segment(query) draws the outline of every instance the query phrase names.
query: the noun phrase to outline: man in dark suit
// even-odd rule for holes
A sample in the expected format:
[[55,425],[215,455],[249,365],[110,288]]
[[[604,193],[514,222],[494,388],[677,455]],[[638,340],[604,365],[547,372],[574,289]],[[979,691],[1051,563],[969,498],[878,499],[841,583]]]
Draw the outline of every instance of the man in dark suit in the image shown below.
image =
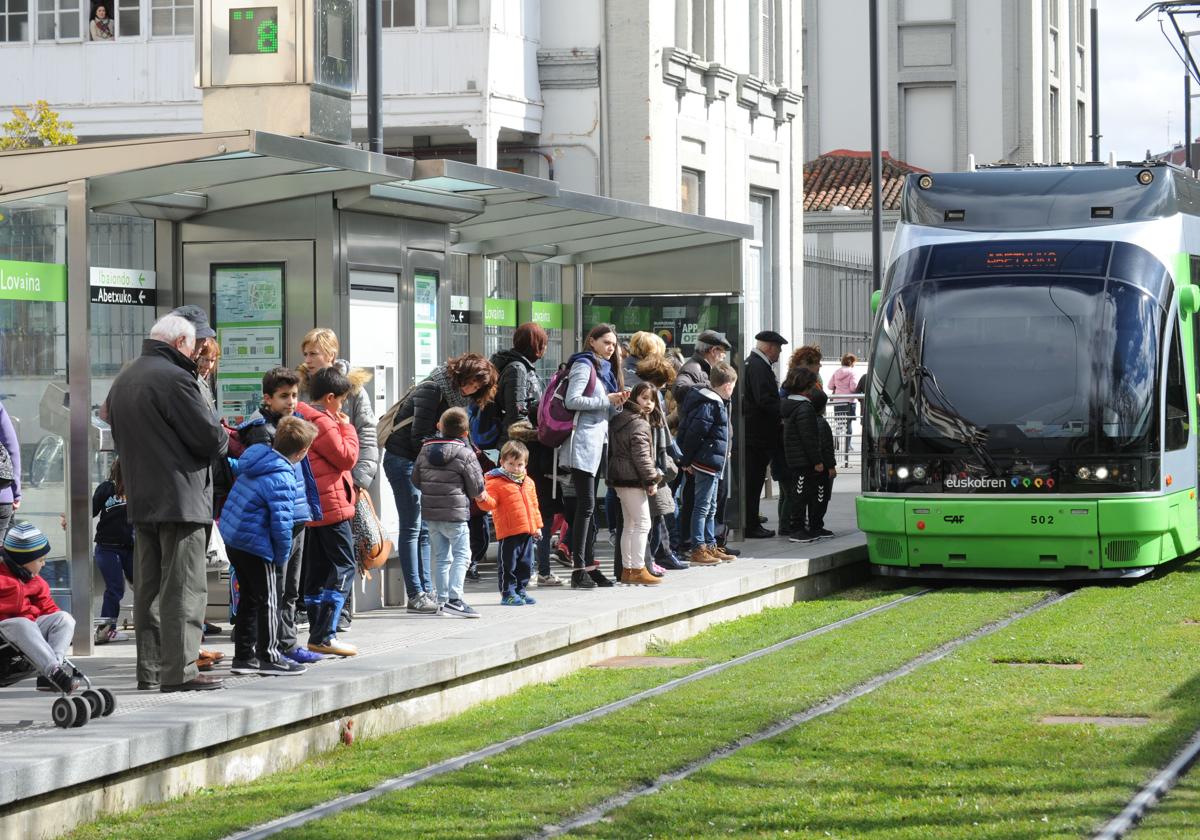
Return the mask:
[[779,383],[774,368],[787,341],[783,336],[773,330],[765,330],[755,335],[756,345],[746,360],[744,376],[740,386],[743,390],[742,401],[745,436],[745,456],[744,460],[746,505],[745,534],[747,538],[769,538],[775,536],[775,532],[762,526],[759,516],[761,494],[771,460],[781,448],[781,436]]

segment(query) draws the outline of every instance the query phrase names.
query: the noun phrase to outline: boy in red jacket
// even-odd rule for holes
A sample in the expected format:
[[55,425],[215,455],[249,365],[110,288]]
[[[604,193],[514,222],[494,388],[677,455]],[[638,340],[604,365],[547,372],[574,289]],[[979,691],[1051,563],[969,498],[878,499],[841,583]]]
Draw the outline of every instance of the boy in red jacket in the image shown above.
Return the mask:
[[358,459],[359,441],[354,427],[341,407],[351,388],[350,380],[334,366],[317,371],[310,380],[309,394],[312,405],[300,402],[296,410],[304,419],[316,424],[318,434],[309,451],[309,461],[318,489],[323,519],[309,523],[304,548],[305,571],[304,591],[310,626],[308,649],[315,653],[349,656],[357,654],[356,646],[338,640],[335,635],[340,614],[350,593],[356,569],[351,523],[357,499],[351,471]]
[[75,627],[73,616],[60,610],[51,598],[48,584],[40,575],[50,548],[48,541],[39,529],[25,521],[13,525],[4,539],[2,561],[0,565],[0,635],[24,654],[39,672],[38,687],[70,693],[77,687],[76,680],[63,669],[63,661]]
[[543,522],[533,481],[527,476],[528,448],[517,440],[508,440],[500,451],[500,467],[489,472],[484,480],[487,493],[494,501],[493,521],[499,545],[499,582],[503,606],[533,605],[537,602],[526,591],[532,572],[535,539],[541,532]]

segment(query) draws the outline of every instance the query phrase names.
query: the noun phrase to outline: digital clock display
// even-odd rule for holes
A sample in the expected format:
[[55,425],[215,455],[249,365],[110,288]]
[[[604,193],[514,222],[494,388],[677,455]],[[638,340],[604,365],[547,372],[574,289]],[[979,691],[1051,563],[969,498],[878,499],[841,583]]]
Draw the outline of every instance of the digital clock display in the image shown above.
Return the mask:
[[278,7],[230,8],[229,17],[229,54],[277,54],[279,49]]

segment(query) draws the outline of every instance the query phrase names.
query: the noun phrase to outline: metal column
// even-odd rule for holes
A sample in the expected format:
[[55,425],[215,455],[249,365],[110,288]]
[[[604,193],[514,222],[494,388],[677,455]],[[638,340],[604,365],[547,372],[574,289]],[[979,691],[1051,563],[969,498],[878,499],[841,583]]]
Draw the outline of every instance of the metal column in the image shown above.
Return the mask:
[[70,403],[70,432],[64,456],[64,476],[69,498],[68,507],[67,554],[70,565],[72,611],[76,620],[73,647],[74,655],[91,655],[93,646],[91,520],[90,456],[91,398],[89,304],[89,266],[88,186],[86,179],[69,182],[67,193],[67,256],[68,274],[67,307],[68,392]]

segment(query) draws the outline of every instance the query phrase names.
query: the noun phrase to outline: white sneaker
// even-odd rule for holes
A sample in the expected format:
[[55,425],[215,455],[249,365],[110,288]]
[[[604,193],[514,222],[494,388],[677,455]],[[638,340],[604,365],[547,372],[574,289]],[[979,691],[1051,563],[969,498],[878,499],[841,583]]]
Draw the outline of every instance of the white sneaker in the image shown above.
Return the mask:
[[94,640],[96,645],[105,644],[111,642],[119,642],[128,641],[130,637],[126,633],[119,631],[112,627],[105,625],[96,628]]
[[544,586],[549,587],[560,587],[564,584],[562,580],[553,574],[548,575],[538,575],[537,580],[537,585],[540,587]]

